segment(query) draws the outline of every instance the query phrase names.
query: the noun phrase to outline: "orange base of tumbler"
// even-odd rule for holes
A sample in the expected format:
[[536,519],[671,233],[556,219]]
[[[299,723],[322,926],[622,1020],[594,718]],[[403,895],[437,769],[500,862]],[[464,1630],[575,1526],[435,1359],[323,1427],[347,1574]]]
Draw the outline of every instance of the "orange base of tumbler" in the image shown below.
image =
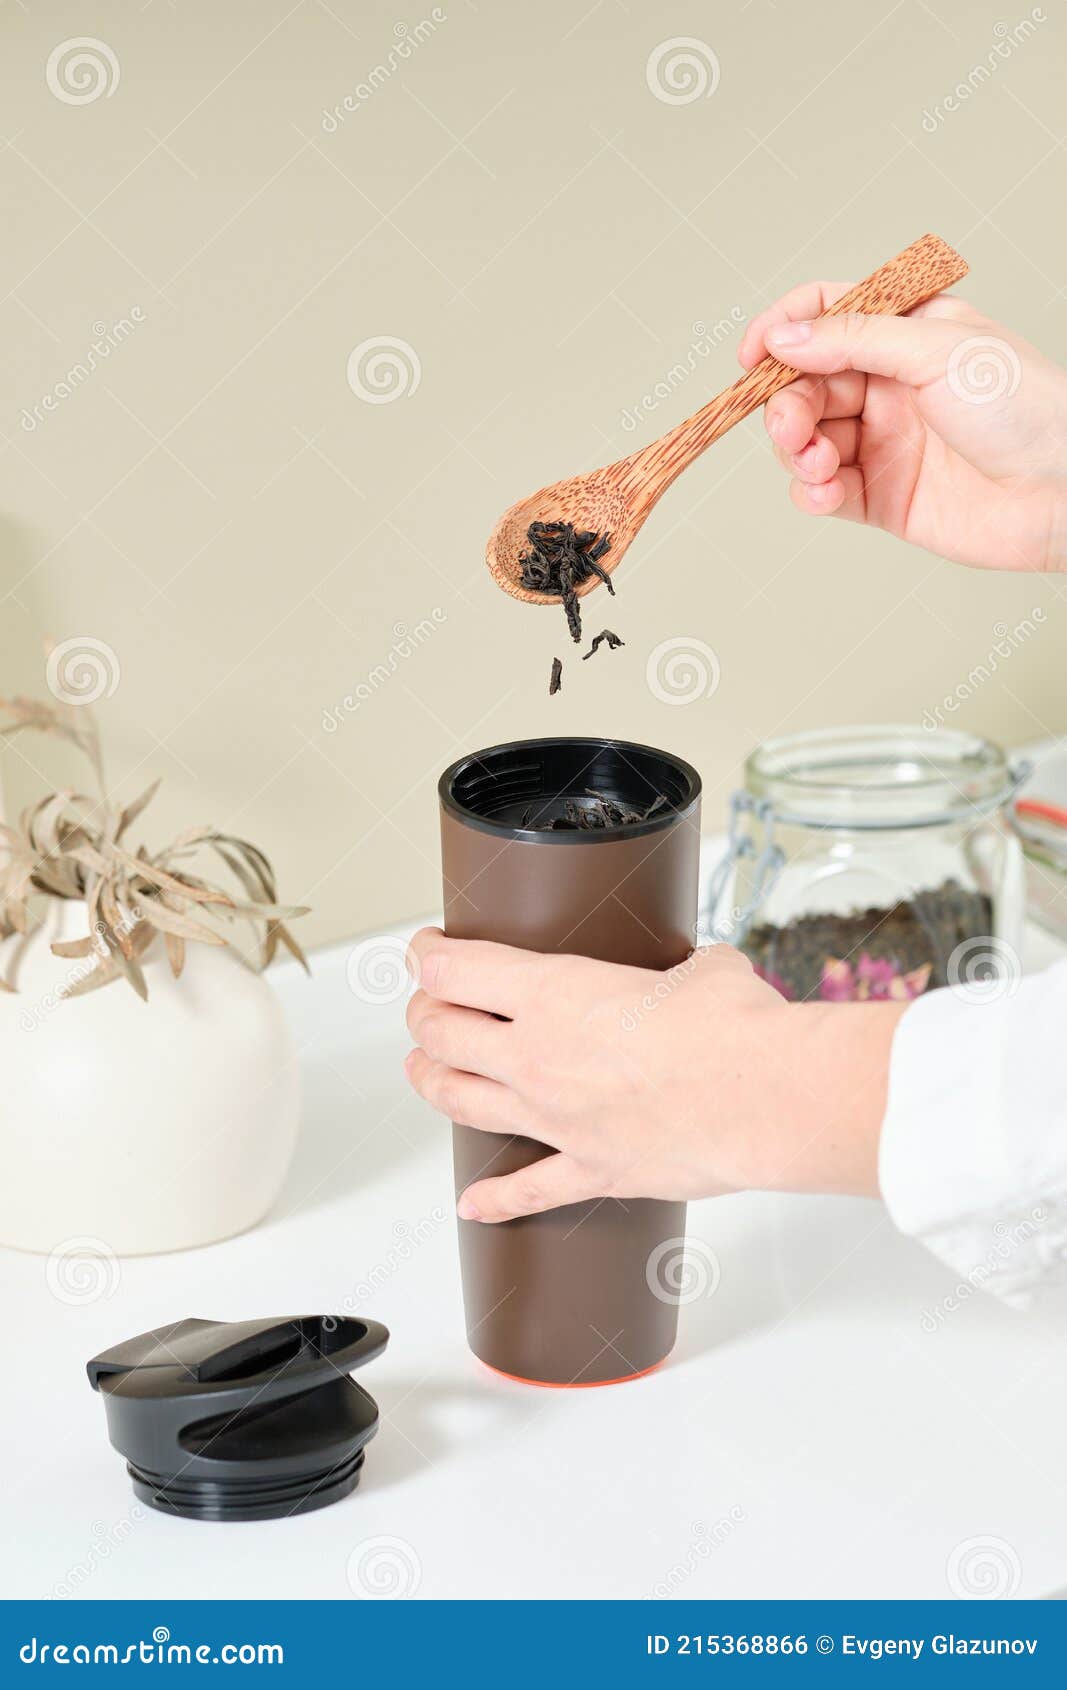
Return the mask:
[[550,1389],[592,1389],[625,1383],[645,1377],[664,1365],[669,1358],[669,1354],[642,1370],[607,1380],[562,1382],[535,1379],[509,1373],[477,1358],[485,1368],[498,1376],[521,1384]]

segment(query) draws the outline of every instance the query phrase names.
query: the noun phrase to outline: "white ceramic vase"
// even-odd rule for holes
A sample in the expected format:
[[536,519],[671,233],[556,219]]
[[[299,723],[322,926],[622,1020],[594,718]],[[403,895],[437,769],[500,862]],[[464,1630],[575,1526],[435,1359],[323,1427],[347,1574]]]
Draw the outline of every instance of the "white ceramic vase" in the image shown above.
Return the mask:
[[50,943],[89,931],[84,904],[49,899],[42,925],[27,938],[0,943],[0,973],[17,981],[18,993],[0,992],[0,1242],[30,1251],[141,1254],[192,1248],[241,1232],[261,1220],[279,1194],[291,1159],[298,1126],[298,1079],[295,1053],[279,1001],[268,983],[227,948],[188,944],[182,977],[174,979],[158,939],[143,963],[150,1001],[144,1003],[123,979],[72,999],[61,994],[81,964],[52,956]]

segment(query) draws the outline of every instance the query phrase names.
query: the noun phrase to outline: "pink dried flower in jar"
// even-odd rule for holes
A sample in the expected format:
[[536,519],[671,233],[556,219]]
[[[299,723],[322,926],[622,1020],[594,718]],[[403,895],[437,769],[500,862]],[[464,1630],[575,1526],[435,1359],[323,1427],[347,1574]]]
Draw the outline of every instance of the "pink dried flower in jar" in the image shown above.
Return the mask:
[[863,952],[854,969],[847,959],[827,958],[823,968],[820,989],[820,999],[831,1002],[911,1001],[926,990],[933,967],[929,963],[902,973],[890,959],[874,958]]
[[786,1001],[792,1001],[793,994],[789,986],[782,976],[773,970],[767,970],[754,962],[753,968],[757,976],[773,987]]
[[819,996],[822,1000],[830,1002],[845,1002],[854,1001],[856,994],[852,968],[847,959],[836,960],[829,957],[823,965]]

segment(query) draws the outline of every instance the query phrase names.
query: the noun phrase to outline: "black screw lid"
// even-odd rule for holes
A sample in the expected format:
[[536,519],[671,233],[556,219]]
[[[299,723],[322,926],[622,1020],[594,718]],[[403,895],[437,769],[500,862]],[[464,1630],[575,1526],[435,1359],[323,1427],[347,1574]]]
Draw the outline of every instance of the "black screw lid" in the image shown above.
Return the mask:
[[89,1382],[104,1398],[110,1441],[126,1459],[136,1495],[158,1510],[191,1518],[228,1520],[267,1519],[310,1511],[342,1498],[358,1485],[366,1444],[378,1429],[378,1408],[370,1395],[347,1375],[383,1352],[390,1334],[379,1322],[311,1315],[231,1323],[189,1319],[129,1339],[88,1362]]

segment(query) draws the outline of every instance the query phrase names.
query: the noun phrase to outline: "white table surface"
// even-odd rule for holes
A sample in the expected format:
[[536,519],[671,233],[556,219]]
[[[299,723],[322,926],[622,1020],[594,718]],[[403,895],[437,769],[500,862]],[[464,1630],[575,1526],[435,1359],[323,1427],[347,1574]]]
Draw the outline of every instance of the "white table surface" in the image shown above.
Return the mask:
[[[346,989],[346,945],[318,954],[311,982],[287,966],[275,974],[304,1056],[304,1130],[295,1163],[277,1211],[250,1234],[198,1251],[123,1261],[115,1294],[89,1305],[65,1306],[48,1294],[44,1258],[0,1250],[5,1332],[3,1595],[99,1598],[351,1597],[346,1568],[361,1544],[418,1573],[420,1597],[643,1597],[669,1587],[682,1597],[948,1597],[947,1559],[965,1538],[1000,1537],[1019,1558],[1022,1597],[1050,1594],[1066,1585],[1064,1409],[1067,1367],[1062,1325],[1049,1311],[1017,1315],[975,1292],[938,1322],[931,1317],[955,1282],[922,1248],[896,1236],[879,1203],[744,1195],[692,1204],[688,1230],[713,1248],[722,1266],[716,1294],[682,1309],[680,1340],[668,1366],[640,1381],[598,1390],[552,1391],[507,1382],[486,1371],[465,1349],[453,1216],[449,1129],[402,1084],[403,1003],[368,1009]],[[387,1353],[361,1376],[381,1406],[382,1423],[355,1495],[322,1511],[284,1521],[223,1525],[173,1520],[138,1506],[83,1369],[87,1358],[127,1336],[181,1317],[243,1318],[333,1310],[382,1318],[393,1334]],[[1031,967],[1057,953],[1049,940],[1034,934]]]

